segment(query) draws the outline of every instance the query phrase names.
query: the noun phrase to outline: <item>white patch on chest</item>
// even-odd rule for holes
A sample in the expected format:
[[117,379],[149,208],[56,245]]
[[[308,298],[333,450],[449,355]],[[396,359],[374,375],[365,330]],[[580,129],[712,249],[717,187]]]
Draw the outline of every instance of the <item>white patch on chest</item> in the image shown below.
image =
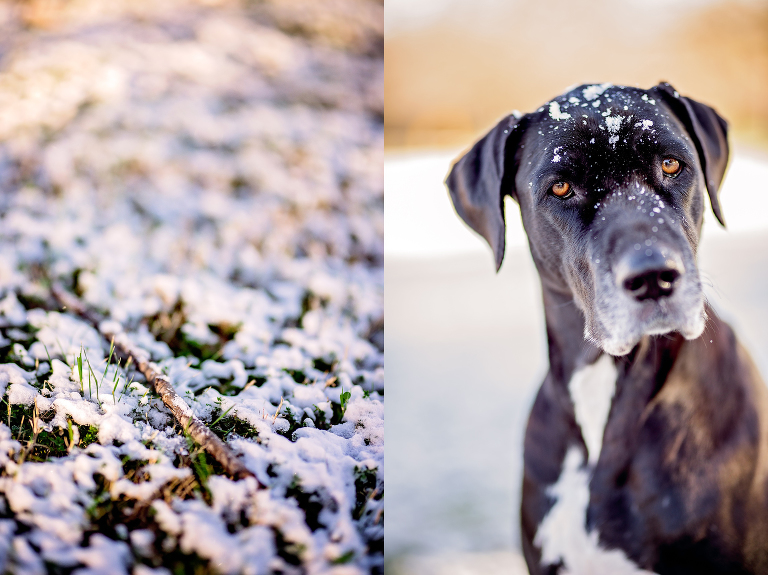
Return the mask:
[[627,575],[651,575],[651,572],[641,569],[619,549],[608,550],[600,547],[598,531],[586,531],[586,514],[590,497],[589,484],[592,471],[598,459],[602,444],[603,434],[615,388],[617,372],[613,358],[605,353],[595,363],[576,371],[569,383],[569,390],[574,404],[576,417],[589,452],[589,460],[585,463],[580,446],[572,445],[567,451],[558,481],[548,489],[548,496],[555,498],[555,503],[538,527],[533,543],[542,550],[542,564],[556,564],[562,560],[564,566],[559,575],[587,575],[596,574]]
[[616,549],[608,550],[600,547],[596,530],[586,532],[586,513],[589,501],[589,482],[591,473],[589,468],[585,467],[581,451],[578,446],[571,446],[566,454],[560,476],[557,482],[549,488],[548,493],[557,501],[539,526],[533,543],[542,550],[541,562],[545,565],[563,562],[564,568],[559,571],[559,575],[592,575],[599,574],[622,575],[652,575],[652,572],[641,569],[626,556],[623,551]]
[[601,450],[604,429],[606,424],[615,390],[616,381],[618,374],[613,358],[607,354],[603,354],[596,362],[580,369],[573,374],[568,387],[571,398],[573,402],[576,420],[579,425],[588,450],[589,464],[594,465],[597,461]]

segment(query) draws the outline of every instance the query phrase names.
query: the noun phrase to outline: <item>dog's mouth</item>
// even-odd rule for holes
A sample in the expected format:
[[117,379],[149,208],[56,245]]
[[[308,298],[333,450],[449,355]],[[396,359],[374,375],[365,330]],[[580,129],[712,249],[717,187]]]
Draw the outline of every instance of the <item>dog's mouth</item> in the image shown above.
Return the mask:
[[644,302],[637,314],[637,326],[643,335],[658,335],[678,331],[688,339],[694,339],[700,336],[704,327],[705,316],[703,300],[697,301],[692,305],[683,306],[679,304],[675,305],[665,299],[661,299],[656,301]]

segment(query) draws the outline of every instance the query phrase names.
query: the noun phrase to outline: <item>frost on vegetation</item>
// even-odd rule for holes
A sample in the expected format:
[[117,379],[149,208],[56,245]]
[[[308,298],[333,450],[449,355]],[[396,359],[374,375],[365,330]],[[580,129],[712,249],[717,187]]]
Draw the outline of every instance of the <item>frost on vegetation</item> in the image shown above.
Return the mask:
[[[321,27],[315,5],[274,0],[215,9],[205,2],[188,11],[172,0],[95,4],[92,10],[70,11],[67,3],[43,3],[45,10],[18,10],[4,22],[5,55],[0,68],[0,408],[0,567],[11,573],[175,573],[383,573],[384,375],[383,348],[383,57],[380,50],[382,9],[378,1],[340,2],[324,7]],[[188,410],[206,422],[243,460],[258,479],[231,480],[186,434],[134,366],[115,354],[105,332],[127,342],[170,379]],[[106,321],[95,327],[56,305],[50,294],[55,283],[75,294]]]

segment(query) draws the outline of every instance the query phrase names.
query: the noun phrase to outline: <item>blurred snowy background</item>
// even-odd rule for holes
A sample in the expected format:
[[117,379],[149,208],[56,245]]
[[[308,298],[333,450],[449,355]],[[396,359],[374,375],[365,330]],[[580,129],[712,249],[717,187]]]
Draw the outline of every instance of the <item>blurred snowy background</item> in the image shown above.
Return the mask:
[[762,248],[768,241],[768,30],[768,5],[763,1],[678,0],[674,2],[603,1],[572,3],[559,0],[532,1],[386,0],[385,234],[388,389],[386,562],[390,575],[453,575],[526,573],[519,551],[518,507],[522,465],[522,437],[530,405],[546,370],[546,344],[538,278],[529,255],[516,204],[507,200],[507,250],[500,274],[495,274],[489,247],[457,218],[442,183],[452,160],[510,110],[530,111],[572,85],[588,82],[609,82],[647,87],[668,79],[680,92],[712,105],[731,122],[732,160],[720,197],[729,229],[723,230],[708,212],[699,259],[708,297],[720,314],[734,326],[763,373],[768,377],[768,256]]
[[[377,0],[200,0],[125,0],[28,0],[0,4],[0,493],[0,571],[15,573],[331,573],[338,574],[383,573],[384,411],[383,330],[383,3]],[[232,481],[194,445],[134,368],[118,362],[97,330],[57,306],[50,293],[55,283],[77,295],[91,309],[118,322],[134,344],[150,353],[194,412],[237,452],[265,489],[251,479]]]

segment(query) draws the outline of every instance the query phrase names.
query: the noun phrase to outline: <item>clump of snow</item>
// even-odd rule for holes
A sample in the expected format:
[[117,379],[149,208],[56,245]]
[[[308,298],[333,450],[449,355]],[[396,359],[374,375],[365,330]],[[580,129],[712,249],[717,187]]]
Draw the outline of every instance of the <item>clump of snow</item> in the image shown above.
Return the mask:
[[614,146],[619,139],[618,133],[621,125],[625,117],[620,115],[606,117],[605,121],[607,129],[611,135],[609,138],[609,143]]
[[556,101],[551,101],[549,107],[549,114],[552,119],[557,120],[563,120],[571,118],[571,116],[569,113],[561,111],[559,103]]
[[582,93],[585,100],[590,101],[594,100],[603,94],[608,88],[612,87],[611,83],[598,84],[588,86],[587,88],[583,89]]
[[641,126],[643,130],[647,130],[651,128],[654,124],[652,120],[646,119],[645,120],[641,120],[641,121],[634,124],[634,127],[639,127]]

